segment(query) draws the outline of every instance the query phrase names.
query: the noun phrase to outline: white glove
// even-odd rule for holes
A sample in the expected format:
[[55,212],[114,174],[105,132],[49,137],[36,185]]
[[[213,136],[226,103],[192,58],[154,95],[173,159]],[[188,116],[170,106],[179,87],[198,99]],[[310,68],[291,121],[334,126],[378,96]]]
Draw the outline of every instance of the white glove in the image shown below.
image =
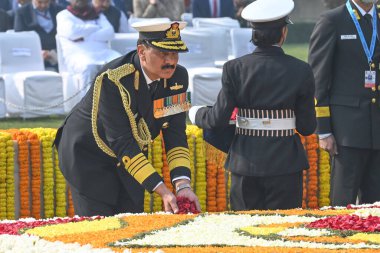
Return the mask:
[[203,107],[206,107],[204,106],[192,106],[189,111],[189,118],[193,125],[194,123],[195,125],[195,120],[196,114],[199,109]]

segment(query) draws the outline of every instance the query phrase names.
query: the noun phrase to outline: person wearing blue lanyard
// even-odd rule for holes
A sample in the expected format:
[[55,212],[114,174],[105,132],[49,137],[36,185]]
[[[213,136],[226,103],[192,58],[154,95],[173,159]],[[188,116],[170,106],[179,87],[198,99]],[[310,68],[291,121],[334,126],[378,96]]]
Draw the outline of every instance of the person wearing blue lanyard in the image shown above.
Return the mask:
[[314,72],[316,85],[316,94],[317,131],[320,141],[320,147],[330,153],[332,163],[331,178],[331,204],[335,206],[344,206],[350,204],[355,204],[359,199],[359,203],[372,203],[380,200],[380,137],[379,69],[380,47],[378,36],[379,8],[376,4],[378,0],[349,0],[346,4],[322,14],[313,31],[310,39],[309,62]]

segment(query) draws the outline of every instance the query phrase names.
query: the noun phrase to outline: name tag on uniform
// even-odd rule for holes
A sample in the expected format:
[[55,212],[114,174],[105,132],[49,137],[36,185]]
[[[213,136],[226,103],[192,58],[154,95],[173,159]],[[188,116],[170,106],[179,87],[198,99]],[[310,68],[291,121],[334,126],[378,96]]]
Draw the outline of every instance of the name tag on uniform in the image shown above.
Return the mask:
[[365,88],[372,88],[376,86],[376,72],[374,71],[365,71]]
[[341,35],[341,40],[352,40],[357,39],[357,38],[356,34],[352,35]]

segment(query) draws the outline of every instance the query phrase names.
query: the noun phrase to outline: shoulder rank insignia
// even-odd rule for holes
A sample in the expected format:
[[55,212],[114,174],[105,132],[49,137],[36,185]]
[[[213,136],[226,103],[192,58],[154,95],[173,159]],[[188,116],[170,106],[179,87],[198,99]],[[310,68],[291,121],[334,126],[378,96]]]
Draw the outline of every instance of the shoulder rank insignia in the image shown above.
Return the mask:
[[154,117],[157,118],[165,117],[187,111],[189,110],[191,106],[190,97],[190,92],[184,92],[182,93],[163,98],[155,100],[154,101]]
[[176,82],[174,86],[170,86],[170,90],[178,90],[183,88],[183,85],[180,85],[177,83]]

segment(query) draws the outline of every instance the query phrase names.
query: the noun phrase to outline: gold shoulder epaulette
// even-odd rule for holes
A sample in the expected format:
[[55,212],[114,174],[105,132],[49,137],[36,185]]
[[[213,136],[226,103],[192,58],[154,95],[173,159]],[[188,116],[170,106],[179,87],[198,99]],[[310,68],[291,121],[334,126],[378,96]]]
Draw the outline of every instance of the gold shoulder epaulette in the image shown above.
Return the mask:
[[118,67],[114,69],[109,69],[105,72],[108,74],[108,77],[111,81],[116,82],[120,80],[122,78],[133,73],[135,70],[135,68],[133,64],[125,64],[123,65]]

